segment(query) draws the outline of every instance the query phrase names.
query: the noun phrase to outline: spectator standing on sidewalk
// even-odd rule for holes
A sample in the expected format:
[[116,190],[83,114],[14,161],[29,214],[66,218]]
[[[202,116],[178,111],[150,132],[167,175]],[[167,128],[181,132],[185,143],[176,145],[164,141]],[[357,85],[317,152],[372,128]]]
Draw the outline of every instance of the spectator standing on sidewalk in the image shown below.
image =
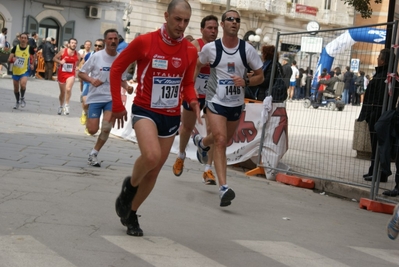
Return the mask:
[[[7,28],[3,28],[1,29],[0,38],[0,49],[8,50],[8,48],[6,46],[6,42]],[[6,76],[7,74],[7,69],[2,75],[2,77]],[[3,67],[0,63],[0,71],[1,73]]]
[[[286,86],[288,92],[290,85],[290,78],[292,74],[292,70],[290,65],[289,62],[289,58],[285,57],[282,60],[283,75],[283,79]],[[288,95],[289,97],[289,94]]]
[[185,0],[171,0],[164,15],[166,22],[159,30],[136,37],[122,52],[113,63],[111,71],[111,90],[113,103],[112,108],[113,113],[112,121],[117,122],[119,129],[127,119],[127,113],[121,99],[121,75],[133,61],[137,61],[137,75],[138,79],[137,92],[132,105],[132,125],[135,131],[141,154],[136,160],[133,169],[132,176],[126,177],[123,183],[121,192],[116,201],[115,206],[117,214],[120,218],[123,225],[127,227],[127,235],[142,236],[143,232],[139,224],[136,212],[152,191],[154,187],[160,171],[168,156],[180,124],[181,94],[195,112],[199,123],[202,124],[199,107],[194,86],[194,78],[197,56],[197,50],[184,36],[184,32],[190,21],[192,11],[189,3]]
[[118,36],[119,40],[119,42],[117,50],[118,53],[122,52],[128,45],[128,44],[123,37],[119,34]]
[[[391,56],[395,58],[395,55],[391,55],[391,51],[387,48],[388,49],[382,49],[377,59],[377,67],[374,68],[376,72],[371,80],[368,85],[364,95],[364,99],[361,111],[358,118],[358,121],[366,121],[368,125],[370,136],[372,152],[371,155],[371,163],[368,172],[362,176],[367,181],[372,181],[372,177],[374,170],[374,162],[376,154],[377,144],[377,138],[374,126],[380,117],[382,113],[383,104],[386,85],[385,81],[387,78],[389,60]],[[380,182],[387,182],[387,176],[383,173],[381,173]],[[386,109],[394,109],[396,104],[397,98],[397,93],[392,102],[393,106]]]
[[[245,106],[244,102],[245,86],[254,86],[262,83],[264,79],[262,68],[263,64],[257,52],[253,46],[238,38],[238,32],[240,28],[241,19],[239,13],[234,10],[227,10],[222,16],[220,24],[223,30],[223,34],[222,38],[205,45],[199,54],[199,63],[196,68],[198,68],[210,63],[211,73],[207,84],[206,101],[207,118],[212,133],[203,138],[198,134],[193,137],[194,144],[197,146],[197,157],[201,163],[205,164],[207,161],[207,151],[209,151],[209,146],[213,145],[214,162],[220,188],[219,189],[220,206],[224,207],[229,206],[235,197],[235,193],[227,184],[226,174],[227,168],[226,152],[227,144],[235,132],[240,122],[240,117]],[[254,70],[249,77],[247,74],[247,69]]]
[[12,76],[13,81],[14,93],[16,99],[16,103],[13,109],[18,109],[20,105],[23,109],[26,104],[25,100],[25,96],[28,78],[31,70],[33,70],[34,66],[34,56],[35,52],[33,48],[28,45],[28,34],[24,33],[20,35],[20,44],[16,46],[11,49],[11,53],[8,59],[9,63],[13,63]]
[[297,61],[293,60],[291,65],[292,73],[290,79],[290,84],[288,92],[288,100],[291,101],[292,101],[294,95],[294,91],[296,86],[296,79],[297,79],[299,75],[299,71],[297,67],[296,66],[296,62]]
[[16,35],[16,36],[12,43],[12,47],[14,47],[20,43],[19,39],[20,35],[19,31]]
[[[94,147],[93,148],[88,157],[88,165],[96,167],[101,167],[101,165],[97,158],[99,152],[108,139],[112,126],[111,122],[112,110],[112,99],[110,89],[110,77],[109,77],[112,64],[118,55],[117,49],[118,43],[118,32],[114,29],[109,29],[104,32],[105,49],[93,54],[80,70],[78,75],[81,80],[90,83],[86,102],[89,104],[88,115],[86,126],[90,134],[95,134],[99,130],[100,124],[100,117],[102,116],[101,130]],[[126,85],[126,73],[122,77],[123,82],[122,86],[131,94],[134,88]]]
[[42,51],[42,55],[44,59],[45,63],[45,74],[44,76],[45,80],[52,80],[53,73],[54,63],[53,59],[55,55],[55,52],[53,44],[51,42],[52,37],[48,37],[47,36],[46,41],[43,45]]
[[[180,130],[179,131],[179,151],[178,156],[173,166],[173,172],[176,176],[180,176],[183,172],[184,162],[186,155],[185,151],[192,132],[195,126],[196,119],[196,115],[187,102],[183,100],[183,105]],[[204,45],[213,41],[217,38],[218,30],[218,20],[216,16],[212,15],[208,15],[201,20],[200,27],[202,37],[193,41],[192,43],[200,52]],[[199,73],[195,80],[195,85],[198,95],[198,100],[200,104],[200,109],[204,109],[205,106],[205,97],[208,79],[209,79],[210,69],[209,64],[200,69]],[[211,169],[213,160],[212,153],[212,145],[208,155],[208,160],[205,165],[205,169],[203,175],[203,180],[206,185],[216,185],[215,177]],[[209,123],[206,123],[207,129],[207,133],[209,133]],[[206,121],[206,111],[204,110],[204,116]]]
[[346,66],[346,72],[344,73],[343,82],[345,83],[344,88],[342,95],[342,100],[345,104],[349,104],[350,102],[350,90],[352,86],[353,88],[353,81],[354,73],[351,71],[349,66]]

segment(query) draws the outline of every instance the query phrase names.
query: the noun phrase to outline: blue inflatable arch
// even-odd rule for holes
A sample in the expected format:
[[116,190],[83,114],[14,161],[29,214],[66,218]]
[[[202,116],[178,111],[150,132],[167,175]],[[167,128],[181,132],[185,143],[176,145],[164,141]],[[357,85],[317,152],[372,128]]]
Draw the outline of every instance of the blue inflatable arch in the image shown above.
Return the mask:
[[315,89],[317,85],[317,79],[323,69],[325,68],[330,71],[332,67],[335,56],[341,53],[350,47],[357,42],[373,43],[380,44],[385,44],[386,36],[386,30],[379,29],[367,27],[362,28],[356,28],[347,30],[335,39],[329,43],[323,48],[315,71],[314,75],[311,89]]

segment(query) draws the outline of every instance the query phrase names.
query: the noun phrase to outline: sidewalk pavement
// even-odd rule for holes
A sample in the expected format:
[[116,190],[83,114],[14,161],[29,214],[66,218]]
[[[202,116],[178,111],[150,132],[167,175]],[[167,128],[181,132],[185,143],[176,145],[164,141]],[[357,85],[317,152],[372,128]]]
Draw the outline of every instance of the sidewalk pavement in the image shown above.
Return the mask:
[[[1,147],[0,158],[0,166],[1,176],[20,176],[28,178],[32,176],[46,180],[44,173],[53,175],[58,178],[72,176],[92,177],[100,180],[103,175],[121,177],[118,182],[125,176],[130,174],[135,160],[139,155],[138,145],[126,140],[111,136],[97,157],[102,163],[101,168],[92,167],[87,165],[87,157],[95,142],[95,137],[85,135],[84,128],[80,123],[81,107],[79,100],[80,92],[80,85],[77,80],[74,84],[70,106],[70,115],[57,115],[59,88],[57,82],[29,78],[25,95],[26,107],[14,111],[15,98],[13,93],[12,80],[10,76],[0,79],[0,92],[3,96],[0,100],[0,111],[2,115],[2,128],[0,136]],[[369,198],[369,189],[345,185],[335,182],[315,180],[317,190],[352,199],[358,200],[362,197]],[[185,160],[185,171],[200,179],[203,171],[203,166],[195,161]],[[245,178],[246,166],[255,167],[247,163],[239,167],[235,166],[229,166],[227,176],[240,176]],[[165,164],[164,169],[173,176],[172,169],[176,156],[172,153]],[[247,178],[263,180],[269,182],[265,178],[252,176]]]

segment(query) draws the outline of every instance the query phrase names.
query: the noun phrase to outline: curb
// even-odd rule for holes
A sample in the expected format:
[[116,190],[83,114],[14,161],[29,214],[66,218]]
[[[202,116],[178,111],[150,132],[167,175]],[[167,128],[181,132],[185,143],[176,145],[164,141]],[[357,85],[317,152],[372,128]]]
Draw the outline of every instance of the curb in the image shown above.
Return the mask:
[[386,203],[384,203],[372,200],[365,198],[361,198],[359,204],[359,208],[366,209],[369,211],[378,212],[380,213],[393,214],[393,213],[395,206],[394,204]]
[[289,175],[282,173],[278,173],[276,176],[276,181],[286,184],[298,187],[310,189],[314,189],[315,187],[315,183],[314,181],[310,179],[306,179],[295,176]]
[[315,179],[315,189],[324,192],[350,199],[354,199],[358,201],[362,198],[369,198],[370,196],[370,189],[344,184],[334,181],[329,181],[325,180]]
[[[370,196],[370,189],[364,187],[346,184],[341,183],[336,181],[325,180],[314,178],[313,177],[311,181],[309,178],[300,178],[296,176],[290,176],[283,172],[276,175],[276,181],[286,184],[293,185],[293,186],[307,188],[323,192],[343,198],[346,198],[353,201],[359,201],[359,202],[363,199],[368,199]],[[259,176],[257,175],[265,176],[264,168],[251,165],[244,168],[251,169],[245,173],[246,176]],[[370,210],[374,211],[375,208],[375,204],[367,204],[367,203],[359,207],[362,208],[367,208],[367,206],[370,206]],[[392,214],[393,211],[389,210],[393,208],[388,208],[387,213]],[[314,187],[310,187],[309,183],[314,182]]]

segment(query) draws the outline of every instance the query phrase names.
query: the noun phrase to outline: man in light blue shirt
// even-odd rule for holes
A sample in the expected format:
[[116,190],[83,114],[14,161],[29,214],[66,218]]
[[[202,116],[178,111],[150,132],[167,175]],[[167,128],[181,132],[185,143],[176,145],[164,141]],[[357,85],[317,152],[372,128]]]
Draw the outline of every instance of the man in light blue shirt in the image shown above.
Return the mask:
[[123,37],[119,34],[118,36],[119,40],[119,44],[117,48],[117,52],[119,53],[123,51],[122,50],[128,46],[128,43],[126,43]]

